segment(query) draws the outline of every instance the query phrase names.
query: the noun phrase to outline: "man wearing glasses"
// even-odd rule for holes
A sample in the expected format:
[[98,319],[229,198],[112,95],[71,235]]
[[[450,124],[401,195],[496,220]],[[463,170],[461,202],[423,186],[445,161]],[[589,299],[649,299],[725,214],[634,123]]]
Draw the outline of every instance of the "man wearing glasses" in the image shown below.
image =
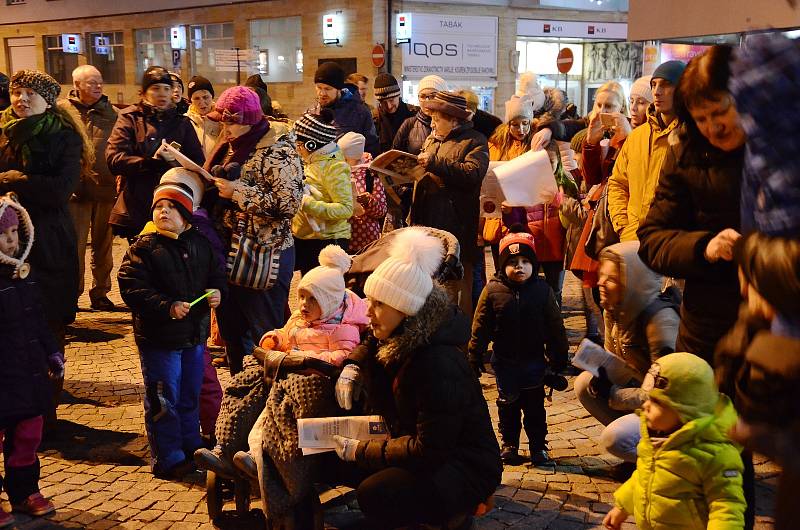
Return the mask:
[[116,196],[116,180],[108,167],[104,153],[107,142],[117,118],[117,111],[103,93],[103,79],[101,73],[92,65],[83,65],[75,69],[72,74],[74,87],[68,101],[80,114],[95,148],[96,160],[92,170],[83,173],[78,187],[72,197],[69,205],[77,236],[79,264],[79,298],[84,289],[85,254],[88,234],[91,228],[92,271],[93,283],[89,293],[91,308],[99,310],[114,310],[114,305],[107,296],[111,289],[112,253],[113,236],[108,221]]

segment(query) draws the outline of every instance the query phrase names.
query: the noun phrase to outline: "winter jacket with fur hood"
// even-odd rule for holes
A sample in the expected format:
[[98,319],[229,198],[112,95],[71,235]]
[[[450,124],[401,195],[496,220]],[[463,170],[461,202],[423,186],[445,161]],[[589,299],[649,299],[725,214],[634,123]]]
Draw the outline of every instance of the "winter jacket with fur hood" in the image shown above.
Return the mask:
[[721,395],[714,414],[696,418],[685,424],[658,446],[654,445],[647,428],[644,416],[641,417],[641,438],[637,448],[638,457],[636,472],[614,494],[616,505],[635,516],[637,527],[644,530],[741,530],[744,526],[745,501],[742,486],[743,465],[739,450],[726,435],[736,422],[736,412],[728,396]]
[[105,202],[113,202],[117,196],[116,187],[116,177],[109,169],[105,156],[105,151],[108,140],[115,125],[119,113],[104,94],[97,102],[88,106],[76,97],[71,97],[67,100],[79,113],[95,149],[95,163],[92,171],[82,173],[79,185],[74,194],[73,200],[78,201]]
[[219,289],[224,301],[227,291],[227,276],[220,268],[209,242],[197,229],[190,227],[179,235],[166,232],[147,233],[139,237],[129,248],[120,267],[118,278],[121,296],[133,313],[133,326],[135,341],[140,348],[175,350],[204,344],[209,334],[210,314],[208,304],[204,302],[196,304],[185,318],[178,320],[170,318],[171,305],[178,301],[191,302],[208,289]]
[[481,388],[459,346],[469,339],[469,322],[449,300],[443,289],[437,284],[416,316],[407,318],[388,340],[379,342],[371,335],[355,349],[345,364],[354,363],[360,366],[365,379],[367,394],[367,409],[385,417],[392,438],[359,443],[356,458],[357,465],[372,471],[393,467],[399,467],[428,478],[445,501],[441,513],[450,515],[472,510],[491,495],[500,483],[502,471],[498,445]]
[[669,135],[679,125],[676,118],[665,127],[652,104],[647,112],[648,122],[631,131],[617,156],[611,176],[608,182],[608,209],[614,228],[619,235],[621,241],[637,240],[637,230],[640,224],[644,222],[650,208],[661,173],[661,169],[669,148]]
[[[663,277],[649,269],[638,256],[639,241],[631,241],[612,245],[603,250],[600,260],[612,260],[619,268],[620,303],[614,308],[605,312],[605,349],[617,355],[644,377],[653,362],[661,356],[674,352],[680,319],[675,307],[669,306],[659,298],[663,281]],[[614,385],[609,398],[609,405],[616,410],[633,411],[646,400],[639,388],[624,388]]]
[[675,349],[694,353],[712,363],[716,343],[735,323],[741,299],[736,265],[729,261],[720,260],[712,264],[705,259],[704,254],[709,241],[721,231],[730,228],[740,231],[740,188],[744,155],[744,148],[726,153],[715,149],[703,155],[702,160],[683,159],[683,143],[669,148],[650,212],[637,234],[641,242],[639,254],[645,264],[655,271],[667,276],[686,280],[681,309],[681,322]]
[[428,173],[416,184],[411,211],[411,224],[442,229],[450,232],[458,238],[461,249],[461,258],[464,263],[471,263],[478,258],[477,240],[479,213],[479,197],[482,181],[488,169],[489,157],[487,138],[472,128],[472,122],[465,122],[452,130],[443,140],[432,135],[427,140],[423,151],[431,155],[425,168]]

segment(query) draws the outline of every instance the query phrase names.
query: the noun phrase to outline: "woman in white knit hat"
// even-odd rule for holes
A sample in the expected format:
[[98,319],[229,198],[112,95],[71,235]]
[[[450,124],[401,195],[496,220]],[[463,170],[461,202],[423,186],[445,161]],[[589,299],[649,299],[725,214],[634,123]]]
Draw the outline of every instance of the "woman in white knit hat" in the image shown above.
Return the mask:
[[427,523],[453,528],[471,528],[472,518],[499,485],[502,472],[499,450],[481,388],[459,346],[470,337],[470,322],[450,301],[443,288],[431,279],[442,262],[444,251],[441,241],[431,236],[422,228],[411,228],[398,235],[390,250],[390,256],[367,279],[365,290],[369,303],[370,333],[348,358],[336,386],[337,402],[348,411],[360,397],[363,381],[368,409],[385,417],[390,439],[365,441],[337,437],[337,454],[341,459],[369,472],[369,476],[358,484],[357,493],[360,508],[370,521],[382,528],[394,528]]

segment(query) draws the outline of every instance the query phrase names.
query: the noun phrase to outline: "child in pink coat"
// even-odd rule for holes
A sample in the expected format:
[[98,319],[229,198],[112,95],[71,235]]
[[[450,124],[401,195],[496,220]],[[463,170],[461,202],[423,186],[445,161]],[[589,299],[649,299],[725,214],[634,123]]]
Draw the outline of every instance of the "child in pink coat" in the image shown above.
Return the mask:
[[319,254],[320,266],[313,269],[303,276],[298,286],[298,307],[283,328],[267,332],[259,342],[262,349],[313,357],[334,365],[340,366],[360,340],[361,332],[365,330],[369,320],[366,315],[367,305],[361,298],[346,288],[343,275],[350,268],[350,258],[344,250],[335,245],[328,245]]

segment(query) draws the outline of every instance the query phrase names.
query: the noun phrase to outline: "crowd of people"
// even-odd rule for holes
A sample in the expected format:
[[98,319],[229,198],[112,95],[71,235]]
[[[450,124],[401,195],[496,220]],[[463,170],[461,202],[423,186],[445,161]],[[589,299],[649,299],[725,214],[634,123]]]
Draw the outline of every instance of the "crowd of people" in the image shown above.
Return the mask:
[[[313,482],[325,479],[355,486],[361,511],[379,529],[426,523],[449,529],[473,528],[475,516],[489,510],[505,464],[548,463],[546,389],[567,389],[568,346],[561,307],[565,271],[581,281],[587,338],[623,361],[632,376],[623,381],[601,368],[580,373],[573,382],[578,400],[604,427],[597,443],[624,462],[616,469],[625,480],[603,525],[616,530],[632,515],[642,528],[753,528],[755,483],[751,450],[763,452],[784,466],[778,497],[778,527],[788,528],[789,496],[800,475],[793,458],[798,435],[797,380],[800,300],[796,143],[787,119],[777,125],[764,122],[764,101],[796,101],[800,51],[794,41],[774,36],[755,39],[745,49],[716,45],[687,63],[667,61],[626,90],[613,79],[597,89],[590,114],[580,119],[560,88],[540,86],[534,74],[523,74],[502,120],[478,108],[478,97],[469,90],[451,90],[446,79],[431,75],[419,81],[419,107],[405,103],[396,77],[381,72],[372,84],[377,106],[366,103],[371,80],[326,61],[313,74],[317,101],[295,121],[278,113],[259,75],[220,93],[201,75],[185,81],[160,66],[150,66],[141,77],[141,101],[119,110],[104,95],[102,74],[90,64],[76,68],[69,98],[58,99],[62,87],[46,73],[24,69],[0,81],[0,187],[0,361],[0,439],[5,455],[4,488],[15,510],[39,516],[56,509],[39,491],[37,447],[53,422],[65,371],[65,335],[84,289],[87,239],[91,241],[90,308],[109,312],[115,235],[129,242],[116,279],[132,320],[145,388],[144,417],[155,476],[177,480],[198,468],[257,482],[267,518],[305,529],[321,525]],[[505,162],[539,149],[547,153],[558,192],[543,204],[503,204],[500,218],[481,215],[479,196],[490,162]],[[336,436],[336,453],[301,456],[295,419],[354,414],[382,415],[387,437],[365,441]],[[388,185],[369,164],[391,148],[415,155],[422,176],[411,185]],[[498,382],[499,445],[479,381],[488,364]],[[377,251],[378,261],[361,283],[348,274],[355,256]],[[215,369],[226,365],[234,379],[223,393]],[[289,311],[290,284],[298,271],[297,310]],[[13,525],[13,515],[0,510],[0,527]],[[486,275],[489,248],[496,274]],[[523,427],[529,441],[527,452],[519,443]]]

